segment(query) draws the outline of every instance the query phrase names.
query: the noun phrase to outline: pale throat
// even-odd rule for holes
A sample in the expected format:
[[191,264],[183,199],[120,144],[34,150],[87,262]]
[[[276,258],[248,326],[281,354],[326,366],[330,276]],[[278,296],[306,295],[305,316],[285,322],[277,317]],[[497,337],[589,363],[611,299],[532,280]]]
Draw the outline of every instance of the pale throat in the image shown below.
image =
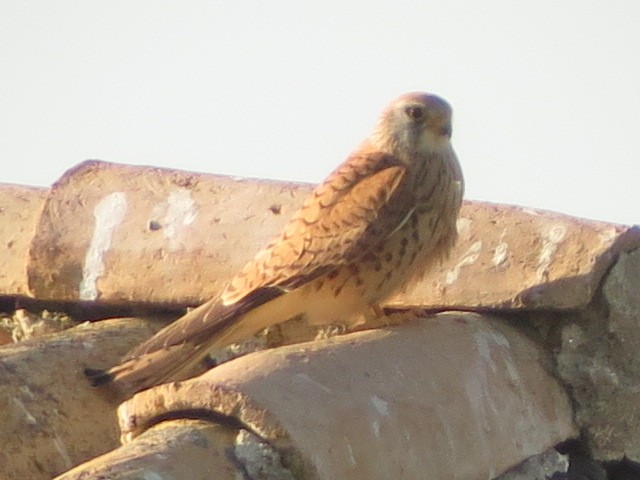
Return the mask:
[[451,152],[451,145],[449,137],[436,133],[431,130],[424,130],[421,134],[418,141],[417,152],[425,155],[434,154],[443,154]]

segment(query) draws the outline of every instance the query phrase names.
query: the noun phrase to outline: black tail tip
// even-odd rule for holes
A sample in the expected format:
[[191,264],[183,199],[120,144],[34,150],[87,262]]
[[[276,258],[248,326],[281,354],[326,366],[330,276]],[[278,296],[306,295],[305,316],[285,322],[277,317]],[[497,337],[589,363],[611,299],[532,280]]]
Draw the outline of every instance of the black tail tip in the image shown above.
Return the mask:
[[85,376],[90,380],[91,385],[95,387],[110,383],[113,379],[112,375],[108,371],[101,369],[84,368],[84,372]]

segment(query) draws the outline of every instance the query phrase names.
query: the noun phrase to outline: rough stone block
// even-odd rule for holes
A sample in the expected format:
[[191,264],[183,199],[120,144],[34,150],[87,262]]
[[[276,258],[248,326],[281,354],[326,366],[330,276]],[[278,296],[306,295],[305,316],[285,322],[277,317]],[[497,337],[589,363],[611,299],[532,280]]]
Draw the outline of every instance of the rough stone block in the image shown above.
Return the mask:
[[250,354],[224,364],[192,380],[166,384],[138,394],[118,408],[124,440],[137,442],[136,436],[163,418],[180,416],[182,412],[210,412],[235,420],[278,449],[296,477],[306,475],[321,479],[397,478],[464,479],[490,478],[578,433],[573,425],[571,407],[563,389],[544,367],[550,359],[542,350],[513,328],[493,319],[472,314],[444,314],[398,327],[354,333],[327,340],[278,348]]
[[591,454],[598,460],[611,461],[626,459],[640,463],[640,358],[638,354],[640,348],[640,249],[621,255],[603,283],[601,298],[588,309],[576,313],[561,331],[561,346],[558,356],[558,369],[563,379],[569,386],[576,404],[576,419],[589,444]]

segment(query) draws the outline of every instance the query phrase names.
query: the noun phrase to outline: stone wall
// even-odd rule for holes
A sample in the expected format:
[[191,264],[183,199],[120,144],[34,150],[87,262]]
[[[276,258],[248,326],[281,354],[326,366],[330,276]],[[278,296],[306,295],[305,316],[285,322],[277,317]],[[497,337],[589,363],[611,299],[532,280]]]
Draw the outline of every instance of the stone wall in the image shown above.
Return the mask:
[[[273,328],[244,343],[211,353],[221,365],[193,379],[144,391],[129,399],[87,385],[82,368],[113,365],[122,354],[190,307],[206,300],[281,227],[312,187],[87,161],[68,172],[49,190],[0,185],[0,246],[0,302],[6,314],[0,321],[0,385],[1,424],[0,478],[119,478],[283,478],[575,479],[640,478],[640,431],[636,413],[640,404],[640,287],[640,230],[624,226],[583,220],[540,210],[466,201],[459,220],[460,241],[447,261],[389,302],[386,317],[351,332],[341,325],[317,329],[298,319]],[[72,316],[43,313],[43,308],[62,310]]]

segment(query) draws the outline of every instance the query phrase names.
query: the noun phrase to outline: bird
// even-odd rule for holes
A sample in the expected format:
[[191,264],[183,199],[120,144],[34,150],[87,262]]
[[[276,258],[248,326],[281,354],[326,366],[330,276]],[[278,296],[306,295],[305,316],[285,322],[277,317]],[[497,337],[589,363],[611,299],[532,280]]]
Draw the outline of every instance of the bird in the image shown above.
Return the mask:
[[302,315],[313,325],[331,325],[339,319],[355,325],[381,314],[384,301],[402,289],[405,284],[421,276],[448,255],[457,237],[457,219],[462,201],[464,183],[460,165],[451,144],[452,108],[439,96],[422,92],[411,92],[400,95],[383,110],[369,136],[321,183],[311,192],[280,233],[237,273],[215,297],[186,314],[125,355],[119,363],[108,370],[85,368],[85,374],[94,386],[110,385],[127,395],[170,381],[185,380],[207,357],[208,351],[247,339],[265,328]]

